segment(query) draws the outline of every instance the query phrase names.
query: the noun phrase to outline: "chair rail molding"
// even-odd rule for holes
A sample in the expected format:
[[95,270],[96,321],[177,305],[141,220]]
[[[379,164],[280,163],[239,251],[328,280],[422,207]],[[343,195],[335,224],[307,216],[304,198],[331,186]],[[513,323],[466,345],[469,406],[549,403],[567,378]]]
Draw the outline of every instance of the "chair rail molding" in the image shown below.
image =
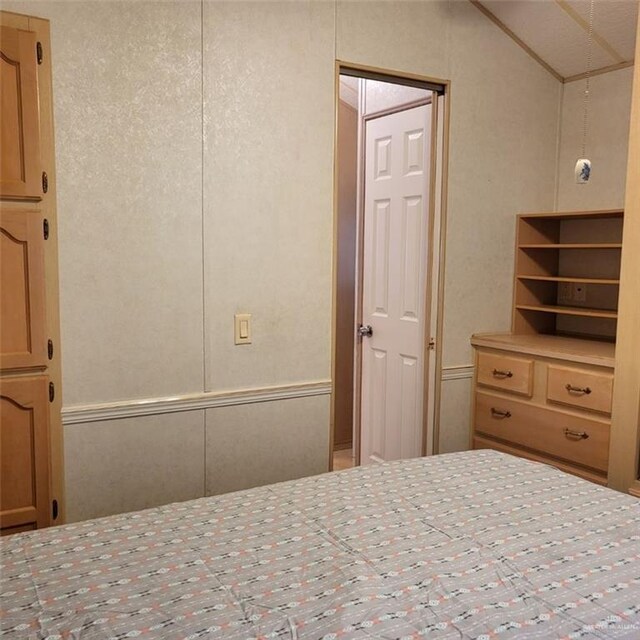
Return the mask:
[[[115,402],[68,406],[62,409],[62,421],[64,425],[82,424],[135,417],[157,415],[222,407],[327,395],[331,395],[332,385],[331,380],[321,380],[280,386],[271,386],[221,392],[204,392],[138,399],[129,399]],[[473,378],[474,365],[445,366],[442,370],[442,382]]]
[[109,420],[180,412],[275,401],[326,395],[330,395],[332,388],[330,380],[322,380],[288,385],[263,387],[223,392],[204,392],[163,397],[126,400],[116,402],[86,405],[76,405],[62,408],[63,425],[99,422]]
[[455,366],[451,366],[443,367],[441,379],[443,381],[466,379],[472,379],[474,374],[474,365],[457,365]]

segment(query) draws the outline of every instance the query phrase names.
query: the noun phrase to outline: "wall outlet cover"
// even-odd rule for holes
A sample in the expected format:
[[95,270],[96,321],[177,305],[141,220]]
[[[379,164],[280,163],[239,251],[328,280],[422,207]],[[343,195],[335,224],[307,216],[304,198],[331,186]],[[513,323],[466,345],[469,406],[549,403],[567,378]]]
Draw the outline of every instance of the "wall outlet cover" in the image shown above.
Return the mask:
[[582,283],[573,283],[573,287],[572,296],[574,302],[586,302],[587,294],[587,286]]

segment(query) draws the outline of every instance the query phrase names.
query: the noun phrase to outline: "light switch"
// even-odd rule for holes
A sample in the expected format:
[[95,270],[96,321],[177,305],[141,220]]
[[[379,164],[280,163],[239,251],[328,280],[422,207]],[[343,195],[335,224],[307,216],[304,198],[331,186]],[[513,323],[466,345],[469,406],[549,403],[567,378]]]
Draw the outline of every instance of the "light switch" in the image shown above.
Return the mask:
[[235,320],[234,324],[235,328],[235,345],[246,344],[251,344],[251,314],[235,314]]

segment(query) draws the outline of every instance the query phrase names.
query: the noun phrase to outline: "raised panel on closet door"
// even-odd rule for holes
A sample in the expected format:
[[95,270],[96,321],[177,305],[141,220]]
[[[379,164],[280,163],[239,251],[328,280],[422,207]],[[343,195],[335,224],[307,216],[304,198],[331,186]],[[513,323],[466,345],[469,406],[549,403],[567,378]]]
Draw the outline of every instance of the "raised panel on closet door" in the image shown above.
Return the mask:
[[2,25],[0,29],[0,68],[1,100],[0,169],[0,198],[39,199],[42,194],[42,186],[38,100],[37,58],[36,50],[37,44],[35,33]]
[[49,463],[48,376],[40,375],[27,377],[7,377],[0,379],[0,523],[1,529],[18,528],[40,528],[50,525],[49,510]]
[[0,207],[0,366],[3,370],[47,365],[45,310],[44,242],[42,214],[38,211]]

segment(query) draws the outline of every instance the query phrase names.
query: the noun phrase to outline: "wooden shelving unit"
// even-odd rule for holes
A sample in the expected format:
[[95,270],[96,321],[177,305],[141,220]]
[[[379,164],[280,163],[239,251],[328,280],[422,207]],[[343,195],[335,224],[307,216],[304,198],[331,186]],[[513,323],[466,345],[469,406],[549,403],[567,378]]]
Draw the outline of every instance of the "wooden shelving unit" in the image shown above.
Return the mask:
[[[490,448],[547,463],[596,483],[607,484],[609,471],[609,450],[620,271],[623,211],[607,211],[525,214],[517,217],[512,333],[473,335],[472,340],[476,355],[472,448]],[[568,422],[575,423],[576,428],[567,427]]]
[[623,210],[606,210],[518,215],[517,226],[513,318],[512,330],[514,334],[539,334],[564,335],[615,341],[622,233]]

